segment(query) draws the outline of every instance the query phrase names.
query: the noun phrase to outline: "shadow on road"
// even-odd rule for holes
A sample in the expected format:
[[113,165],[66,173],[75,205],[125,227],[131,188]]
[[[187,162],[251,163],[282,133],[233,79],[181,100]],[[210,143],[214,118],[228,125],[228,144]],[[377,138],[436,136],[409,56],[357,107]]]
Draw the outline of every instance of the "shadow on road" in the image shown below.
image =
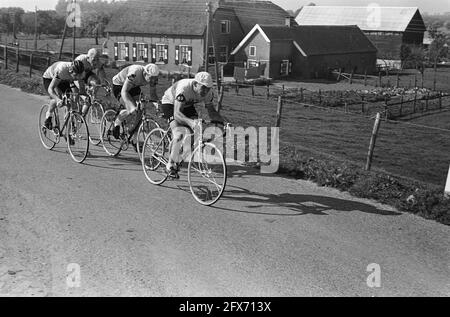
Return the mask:
[[[215,209],[255,214],[283,216],[294,216],[311,214],[316,215],[328,215],[327,211],[349,212],[353,211],[388,216],[397,216],[402,214],[394,211],[383,210],[371,205],[359,202],[345,200],[331,197],[310,195],[284,193],[279,195],[273,194],[265,194],[253,192],[247,189],[233,186],[228,186],[221,200],[228,201],[250,203],[250,205],[245,206],[246,210],[236,210],[227,208],[215,207]],[[278,208],[284,208],[279,212],[273,213],[273,207]],[[266,208],[270,208],[267,212],[261,211]],[[283,211],[285,209],[292,211],[287,213]]]

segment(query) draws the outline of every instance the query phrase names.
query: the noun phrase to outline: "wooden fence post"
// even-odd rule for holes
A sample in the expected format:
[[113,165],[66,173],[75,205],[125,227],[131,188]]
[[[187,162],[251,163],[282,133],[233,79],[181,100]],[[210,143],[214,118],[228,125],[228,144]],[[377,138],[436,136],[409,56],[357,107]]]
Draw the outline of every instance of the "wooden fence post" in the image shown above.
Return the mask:
[[397,72],[396,87],[397,88],[399,88],[400,84],[400,77],[399,72]]
[[415,91],[414,101],[413,108],[413,113],[416,113],[416,109],[417,97],[417,88]]
[[443,108],[442,107],[442,93],[440,90],[439,95],[439,109]]
[[33,59],[33,53],[30,53],[30,64],[29,71],[29,75],[30,79],[32,77],[32,73]]
[[266,94],[268,100],[270,97],[270,90],[269,85],[268,83],[266,89]]
[[385,112],[385,120],[387,123],[389,116],[388,100],[388,99],[387,95],[385,98],[384,110]]
[[236,95],[239,95],[239,86],[237,82],[235,86]]
[[339,74],[337,78],[337,81],[338,83],[341,77],[342,71],[341,67],[339,70]]
[[277,113],[276,122],[276,127],[280,127],[281,123],[282,109],[283,105],[283,101],[281,96],[279,96],[278,99]]
[[47,68],[50,67],[51,63],[51,61],[50,57],[47,57]]
[[16,73],[20,72],[19,71],[20,59],[20,50],[19,52],[20,48],[18,44],[17,46],[16,55]]
[[379,129],[380,125],[381,114],[379,113],[377,113],[377,114],[373,130],[370,143],[368,155],[366,164],[365,169],[366,171],[370,171],[372,163],[374,150]]
[[400,116],[401,118],[403,110],[404,95],[404,91],[401,96],[400,111],[399,117]]
[[414,83],[414,87],[417,88],[417,74],[415,74]]
[[8,67],[8,50],[7,41],[5,44],[4,53],[4,57],[5,69],[9,68]]
[[429,97],[430,93],[428,91],[426,98],[425,112],[426,111],[428,111],[429,101]]
[[285,94],[285,85],[282,85],[282,96],[286,95]]
[[379,87],[382,87],[382,78],[381,71],[379,71]]
[[353,68],[350,76],[350,84],[354,84],[353,83],[354,70]]
[[365,112],[365,98],[363,94],[361,97],[362,114],[366,113]]
[[252,87],[252,97],[256,96],[255,95],[255,85],[252,85],[251,89]]
[[364,86],[367,86],[367,69],[365,70],[364,79]]

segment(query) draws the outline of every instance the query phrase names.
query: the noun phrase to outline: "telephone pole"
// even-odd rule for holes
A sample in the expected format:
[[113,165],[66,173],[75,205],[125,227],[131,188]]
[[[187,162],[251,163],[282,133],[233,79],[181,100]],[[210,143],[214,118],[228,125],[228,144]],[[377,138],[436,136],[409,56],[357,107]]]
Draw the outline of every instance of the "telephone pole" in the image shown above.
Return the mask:
[[209,2],[205,4],[207,5],[207,7],[206,11],[207,15],[207,21],[205,39],[205,71],[208,72],[208,68],[209,60],[208,62],[209,41],[210,23],[210,15],[211,11],[210,2]]
[[75,54],[76,38],[76,24],[77,18],[76,13],[77,15],[76,8],[76,0],[73,0],[73,12],[74,18],[73,35],[73,48],[72,57],[73,61],[75,58]]

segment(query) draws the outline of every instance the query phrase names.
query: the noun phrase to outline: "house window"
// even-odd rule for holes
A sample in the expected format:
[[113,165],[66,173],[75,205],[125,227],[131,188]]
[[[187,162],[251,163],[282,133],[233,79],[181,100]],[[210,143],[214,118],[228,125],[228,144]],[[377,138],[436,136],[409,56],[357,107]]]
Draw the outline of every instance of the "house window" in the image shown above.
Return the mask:
[[283,60],[282,62],[281,60],[280,75],[289,75],[290,71],[290,64],[289,60]]
[[221,34],[229,34],[230,32],[230,21],[228,20],[222,20],[220,23],[221,30]]
[[220,46],[219,49],[219,62],[227,62],[228,56],[228,46]]
[[214,47],[212,46],[211,45],[208,49],[208,63],[210,64],[214,64],[215,62],[215,58]]
[[148,53],[147,49],[146,44],[142,43],[137,43],[137,61],[146,61],[148,57]]
[[248,68],[253,67],[259,67],[259,63],[260,65],[259,61],[250,59],[247,62],[247,66]]
[[191,56],[189,48],[189,46],[185,45],[180,45],[180,63],[183,64],[189,64],[190,61],[191,63]]
[[156,63],[167,63],[165,62],[168,58],[168,52],[167,45],[161,44],[157,44],[156,47]]
[[254,57],[256,56],[256,46],[250,46],[249,51],[249,56]]
[[118,60],[124,61],[125,60],[126,60],[129,55],[127,44],[128,43],[123,42],[119,42],[118,45]]

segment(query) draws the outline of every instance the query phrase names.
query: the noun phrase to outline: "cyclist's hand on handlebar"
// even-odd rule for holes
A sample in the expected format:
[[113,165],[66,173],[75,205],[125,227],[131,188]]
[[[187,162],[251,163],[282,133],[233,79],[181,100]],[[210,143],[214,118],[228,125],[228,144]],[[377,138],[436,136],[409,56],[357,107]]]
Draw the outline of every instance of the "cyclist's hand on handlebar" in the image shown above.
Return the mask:
[[60,108],[64,105],[64,101],[60,99],[58,100],[57,100],[56,104],[58,108]]

